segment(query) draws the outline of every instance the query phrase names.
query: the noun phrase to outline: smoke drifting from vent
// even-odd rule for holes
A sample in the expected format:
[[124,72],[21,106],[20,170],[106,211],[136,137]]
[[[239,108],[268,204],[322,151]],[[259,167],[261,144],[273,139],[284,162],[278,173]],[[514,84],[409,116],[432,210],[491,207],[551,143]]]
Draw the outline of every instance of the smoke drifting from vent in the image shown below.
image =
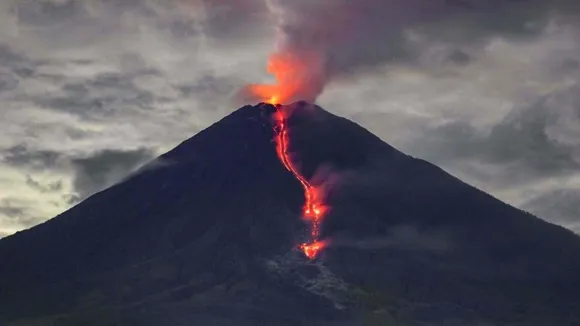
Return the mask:
[[[277,82],[267,85],[250,85],[247,89],[251,99],[274,103],[286,104],[300,100],[314,102],[330,81],[351,76],[362,71],[373,70],[389,61],[412,62],[420,56],[421,51],[409,36],[410,31],[417,32],[429,39],[451,44],[457,47],[483,44],[496,35],[517,38],[539,35],[553,13],[562,16],[567,12],[580,6],[567,5],[567,0],[553,0],[548,5],[545,1],[533,0],[516,1],[508,0],[364,0],[357,1],[336,0],[265,0],[266,7],[274,22],[277,32],[276,47],[266,68],[275,78]],[[463,23],[467,16],[470,22],[467,26]],[[498,23],[489,24],[490,20]]]
[[[277,36],[276,51],[270,56],[267,68],[268,72],[275,77],[277,83],[249,85],[248,90],[250,94],[262,101],[274,104],[286,104],[301,100],[312,102],[320,95],[332,74],[331,75],[329,50],[339,43],[349,25],[350,14],[346,9],[348,5],[337,6],[330,1],[311,1],[313,2],[268,0],[266,4],[270,12],[275,18],[277,26]],[[324,16],[325,23],[318,22]]]

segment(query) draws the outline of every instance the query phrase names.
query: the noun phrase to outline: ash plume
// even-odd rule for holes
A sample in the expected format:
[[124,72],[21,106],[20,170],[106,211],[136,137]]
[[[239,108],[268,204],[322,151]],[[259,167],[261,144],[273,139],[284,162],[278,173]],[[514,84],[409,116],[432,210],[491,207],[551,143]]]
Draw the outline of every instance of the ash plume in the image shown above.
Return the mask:
[[[389,62],[414,62],[422,52],[414,44],[410,34],[417,33],[431,40],[454,43],[458,47],[481,46],[494,36],[523,38],[536,36],[554,17],[564,19],[580,11],[580,5],[566,0],[545,1],[533,0],[514,1],[506,0],[366,0],[357,1],[337,0],[265,0],[267,10],[273,17],[277,32],[276,50],[271,56],[268,70],[277,78],[277,85],[267,85],[259,91],[244,92],[247,97],[265,99],[264,94],[283,93],[282,99],[275,97],[271,101],[283,99],[285,103],[301,100],[314,102],[330,81],[346,78],[362,72],[371,71]],[[469,17],[470,25],[465,28],[464,17]]]

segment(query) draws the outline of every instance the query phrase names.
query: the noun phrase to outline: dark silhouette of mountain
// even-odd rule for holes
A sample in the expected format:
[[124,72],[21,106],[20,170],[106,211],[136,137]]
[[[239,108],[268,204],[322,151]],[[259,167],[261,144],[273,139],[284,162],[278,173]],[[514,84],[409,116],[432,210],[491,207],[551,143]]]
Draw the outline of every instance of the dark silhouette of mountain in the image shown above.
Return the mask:
[[289,122],[291,145],[304,175],[314,180],[329,166],[333,183],[327,199],[332,208],[323,225],[322,235],[332,243],[315,261],[308,261],[296,247],[308,234],[308,227],[299,217],[304,194],[296,178],[282,166],[276,155],[271,117],[276,108],[265,104],[243,107],[173,149],[122,182],[95,195],[48,222],[0,240],[0,325],[143,325],[148,326],[215,325],[580,325],[580,236],[514,208],[458,180],[432,164],[401,153],[355,123],[301,101],[283,109],[294,110]]

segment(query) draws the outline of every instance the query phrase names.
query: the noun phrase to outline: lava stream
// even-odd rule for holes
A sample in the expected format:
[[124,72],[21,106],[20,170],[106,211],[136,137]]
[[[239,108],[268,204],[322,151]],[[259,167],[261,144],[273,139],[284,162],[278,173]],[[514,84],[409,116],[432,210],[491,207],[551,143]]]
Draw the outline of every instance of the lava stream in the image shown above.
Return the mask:
[[311,240],[298,246],[309,259],[314,259],[318,254],[329,242],[320,239],[320,228],[322,220],[329,209],[324,203],[323,192],[322,188],[311,185],[295,166],[291,159],[289,152],[290,139],[288,134],[287,119],[289,113],[278,103],[286,103],[298,98],[313,101],[321,92],[324,79],[324,63],[321,57],[315,53],[310,53],[303,51],[297,52],[282,51],[271,54],[268,63],[267,71],[275,77],[276,82],[271,84],[254,84],[248,85],[248,91],[255,96],[268,103],[276,106],[277,111],[274,115],[276,136],[276,149],[279,159],[286,169],[291,172],[300,183],[304,190],[305,202],[302,213],[302,217],[311,224]]
[[326,246],[327,242],[319,239],[320,235],[320,226],[323,218],[328,210],[328,207],[323,203],[322,190],[310,184],[298,170],[295,166],[290,157],[288,150],[290,143],[285,112],[278,106],[277,111],[274,116],[275,120],[276,138],[276,149],[278,157],[287,170],[290,171],[301,184],[304,190],[305,198],[305,202],[302,212],[303,218],[311,223],[311,241],[303,243],[299,247],[309,259],[314,259],[321,250]]

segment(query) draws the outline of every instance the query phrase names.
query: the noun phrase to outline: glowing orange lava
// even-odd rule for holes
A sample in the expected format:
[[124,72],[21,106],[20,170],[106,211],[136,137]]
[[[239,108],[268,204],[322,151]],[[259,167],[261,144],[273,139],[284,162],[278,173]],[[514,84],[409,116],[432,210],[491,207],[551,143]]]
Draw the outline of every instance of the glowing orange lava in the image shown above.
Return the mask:
[[[325,80],[323,60],[319,53],[313,52],[280,51],[270,55],[267,71],[275,77],[276,82],[272,84],[254,84],[248,86],[249,92],[263,102],[275,105],[297,100],[313,100],[320,94]],[[328,207],[324,203],[323,190],[310,184],[295,166],[289,154],[289,138],[287,124],[287,119],[290,112],[284,110],[284,106],[277,106],[277,111],[274,116],[276,135],[276,151],[279,159],[286,169],[291,172],[300,183],[304,190],[305,202],[302,213],[303,219],[311,224],[311,238],[309,242],[302,243],[299,247],[309,259],[314,259],[321,250],[327,245],[327,241],[320,241],[320,227],[323,218],[328,211]]]
[[307,243],[309,244],[304,243],[300,245],[300,248],[306,256],[310,259],[314,259],[317,255],[326,245],[326,241],[313,241],[315,242]]
[[323,67],[323,62],[319,54],[313,53],[308,53],[303,51],[299,53],[291,52],[281,52],[273,53],[269,58],[267,71],[275,77],[275,83],[271,84],[253,84],[248,86],[249,92],[264,102],[271,104],[282,104],[297,100],[313,100],[321,93],[325,78]]
[[304,190],[305,198],[305,203],[303,209],[303,218],[311,223],[311,238],[310,242],[300,244],[300,248],[309,259],[314,259],[321,250],[326,246],[327,242],[319,240],[320,232],[320,226],[323,218],[328,210],[328,208],[323,201],[322,190],[310,184],[297,169],[291,159],[288,151],[289,145],[289,138],[285,111],[282,110],[283,107],[278,107],[278,111],[274,114],[276,131],[276,149],[278,157],[287,170],[291,172],[301,184]]
[[250,92],[259,97],[264,101],[271,104],[276,104],[288,102],[289,97],[296,93],[298,88],[300,87],[295,80],[291,77],[301,65],[300,61],[287,54],[272,54],[269,59],[267,71],[274,76],[276,80],[276,84],[258,84],[250,85]]

